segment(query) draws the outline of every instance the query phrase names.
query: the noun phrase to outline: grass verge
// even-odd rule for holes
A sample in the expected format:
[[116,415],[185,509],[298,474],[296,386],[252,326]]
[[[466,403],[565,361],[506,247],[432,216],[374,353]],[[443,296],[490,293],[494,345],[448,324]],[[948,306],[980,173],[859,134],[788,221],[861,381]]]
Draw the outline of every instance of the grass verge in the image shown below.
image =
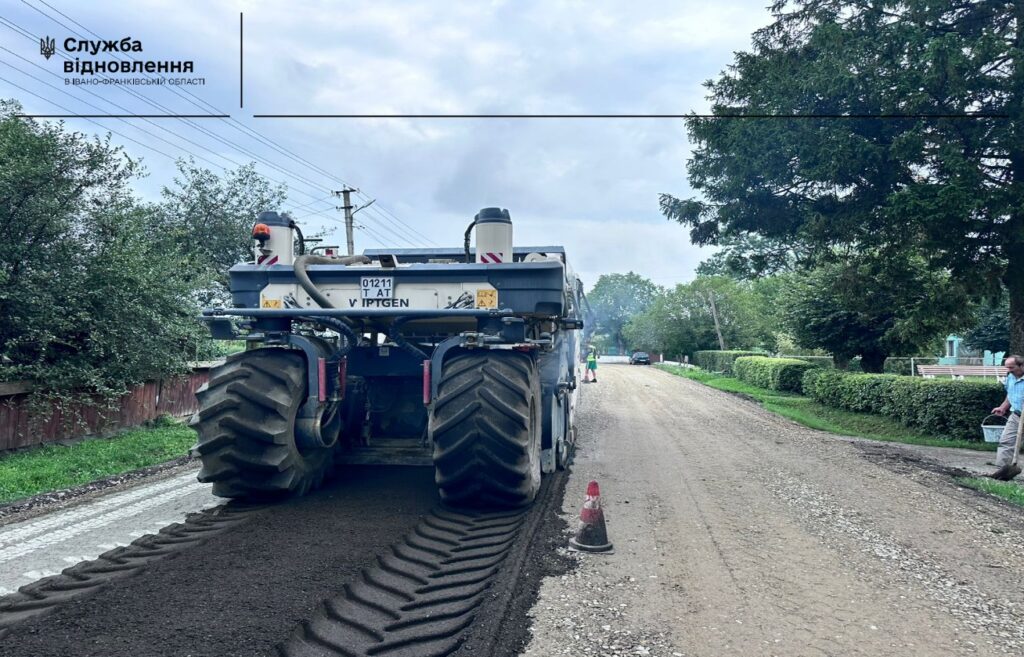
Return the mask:
[[1024,507],[1024,488],[1011,482],[1001,482],[988,479],[962,477],[964,478],[957,478],[957,482],[964,486],[1000,497],[1018,506]]
[[717,389],[746,396],[757,401],[766,409],[808,427],[827,432],[879,441],[942,447],[951,447],[983,451],[996,451],[996,444],[959,440],[952,440],[920,434],[887,417],[871,414],[854,412],[827,406],[801,395],[763,389],[738,380],[734,377],[670,365],[657,365],[658,368],[679,376],[693,380]]
[[114,475],[154,465],[186,455],[195,441],[195,432],[183,424],[176,424],[134,429],[107,439],[90,439],[69,446],[57,445],[44,445],[37,448],[0,457],[0,504],[42,493],[76,486]]

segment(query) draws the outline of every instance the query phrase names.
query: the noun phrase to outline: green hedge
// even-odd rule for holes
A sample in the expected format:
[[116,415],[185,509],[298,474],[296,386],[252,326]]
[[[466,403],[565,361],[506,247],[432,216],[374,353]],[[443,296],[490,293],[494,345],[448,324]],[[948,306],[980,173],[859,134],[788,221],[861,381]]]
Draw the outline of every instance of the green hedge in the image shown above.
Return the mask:
[[[911,357],[888,357],[885,362],[883,369],[884,373],[888,374],[911,375]],[[827,356],[818,356],[786,355],[787,358],[795,358],[818,364],[822,367],[834,367],[833,357]],[[939,358],[925,357],[915,357],[913,361],[915,365],[933,365],[938,363]],[[850,360],[847,371],[860,372],[860,357]]]
[[834,359],[830,356],[807,356],[796,354],[791,355],[779,355],[779,357],[784,358],[797,359],[818,365],[819,367],[828,368],[834,367]]
[[773,358],[761,356],[744,356],[736,359],[733,364],[733,372],[738,379],[756,386],[773,390],[798,392],[802,391],[802,379],[805,373],[812,369],[818,369],[819,365],[802,360],[789,358]]
[[693,357],[693,364],[707,371],[714,372],[723,372],[731,375],[733,362],[740,357],[763,355],[757,352],[736,350],[730,351],[703,350],[694,352]]
[[924,432],[954,439],[978,441],[982,439],[980,424],[991,408],[1000,404],[1005,397],[1005,390],[1000,384],[989,381],[934,379],[880,374],[848,374],[833,370],[811,370],[804,374],[802,383],[803,393],[821,403],[849,410],[886,415]]

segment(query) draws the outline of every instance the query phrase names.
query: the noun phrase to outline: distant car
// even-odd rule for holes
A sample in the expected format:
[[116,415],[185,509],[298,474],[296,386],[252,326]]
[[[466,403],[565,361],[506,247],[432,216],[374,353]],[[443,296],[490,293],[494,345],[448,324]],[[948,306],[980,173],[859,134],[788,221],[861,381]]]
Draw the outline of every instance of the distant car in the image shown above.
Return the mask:
[[649,354],[645,352],[634,352],[631,356],[629,361],[631,365],[641,364],[644,365],[649,365],[651,363]]

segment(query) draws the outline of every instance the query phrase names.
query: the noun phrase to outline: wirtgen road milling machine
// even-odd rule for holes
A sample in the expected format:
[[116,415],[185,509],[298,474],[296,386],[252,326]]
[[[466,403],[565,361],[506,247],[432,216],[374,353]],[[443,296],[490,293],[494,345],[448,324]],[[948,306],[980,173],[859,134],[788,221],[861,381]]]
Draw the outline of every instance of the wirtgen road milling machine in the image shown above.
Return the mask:
[[[211,482],[216,496],[251,499],[307,491],[319,485],[335,463],[387,463],[433,465],[441,499],[451,505],[493,508],[528,505],[537,494],[542,473],[564,467],[574,444],[574,410],[578,394],[583,290],[561,247],[513,247],[511,219],[507,210],[485,207],[466,231],[464,248],[375,250],[343,258],[307,253],[300,229],[285,215],[263,212],[254,227],[255,261],[231,267],[229,279],[234,308],[203,311],[215,339],[245,339],[247,348],[211,371],[209,383],[198,391],[199,409],[192,422],[198,433],[199,481]],[[470,248],[470,234],[475,231],[475,249]]]

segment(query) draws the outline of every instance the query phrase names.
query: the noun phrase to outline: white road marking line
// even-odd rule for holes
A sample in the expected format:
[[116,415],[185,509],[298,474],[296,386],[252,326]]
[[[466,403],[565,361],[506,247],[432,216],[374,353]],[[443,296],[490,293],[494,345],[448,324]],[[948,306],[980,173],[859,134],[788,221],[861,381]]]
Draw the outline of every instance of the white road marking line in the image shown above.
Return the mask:
[[[207,485],[194,482],[166,492],[153,496],[123,507],[115,509],[101,515],[83,520],[77,523],[32,539],[13,546],[0,549],[0,564],[38,550],[67,540],[85,532],[102,528],[124,518],[131,517],[149,509],[200,490]],[[144,532],[136,534],[141,536]]]
[[46,532],[58,527],[66,526],[85,518],[107,512],[113,509],[154,495],[166,490],[196,483],[194,472],[189,472],[156,483],[100,499],[90,503],[65,512],[56,512],[38,520],[15,523],[0,531],[0,549],[23,541],[32,536]]
[[4,596],[9,595],[15,592],[14,590],[1,586],[0,587],[0,596]]

